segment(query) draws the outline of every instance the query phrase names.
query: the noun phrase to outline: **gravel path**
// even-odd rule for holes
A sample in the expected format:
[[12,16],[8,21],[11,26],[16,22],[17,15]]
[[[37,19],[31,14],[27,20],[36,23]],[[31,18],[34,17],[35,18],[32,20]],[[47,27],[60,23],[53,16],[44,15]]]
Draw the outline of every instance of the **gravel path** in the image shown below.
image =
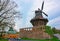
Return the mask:
[[60,41],[60,34],[54,34],[54,36],[56,36]]
[[34,41],[32,40],[20,40],[23,41]]
[[7,40],[10,41],[33,41],[31,40],[26,40],[14,39],[10,38],[12,39]]

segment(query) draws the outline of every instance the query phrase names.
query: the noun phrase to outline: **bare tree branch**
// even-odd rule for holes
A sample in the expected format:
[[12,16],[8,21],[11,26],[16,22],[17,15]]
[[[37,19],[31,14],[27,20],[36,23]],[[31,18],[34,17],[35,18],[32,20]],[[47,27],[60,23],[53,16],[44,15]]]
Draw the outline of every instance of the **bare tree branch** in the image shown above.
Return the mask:
[[4,29],[4,28],[8,26],[9,27],[13,27],[15,24],[14,19],[18,14],[20,12],[17,12],[15,7],[18,5],[14,2],[9,1],[11,0],[0,0],[0,29],[1,27],[3,31]]
[[15,6],[10,9],[9,9],[1,14],[0,17],[7,12],[11,10],[17,6],[15,4]]

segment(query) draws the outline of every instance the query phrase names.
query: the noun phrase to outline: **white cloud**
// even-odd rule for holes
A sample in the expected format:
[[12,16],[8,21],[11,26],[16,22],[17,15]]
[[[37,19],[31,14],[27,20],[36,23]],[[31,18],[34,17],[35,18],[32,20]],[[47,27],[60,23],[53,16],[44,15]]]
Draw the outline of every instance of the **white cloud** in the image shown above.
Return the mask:
[[41,4],[39,3],[43,1],[41,0],[34,0],[32,4],[32,6],[28,13],[26,20],[27,20],[26,23],[26,28],[28,25],[28,27],[33,25],[30,24],[30,20],[34,17],[34,11],[38,9],[36,8],[39,8]]
[[[33,3],[32,3],[32,7],[30,8],[29,12],[27,12],[28,14],[26,15],[27,17],[26,17],[26,21],[25,22],[27,23],[25,24],[27,28],[27,26],[33,26],[30,24],[30,20],[34,17],[34,12],[31,12],[37,10],[38,8],[41,8],[42,2],[43,0],[15,0],[20,5],[20,3],[25,3],[28,4],[30,1],[33,1]],[[44,3],[44,10],[43,11],[49,14],[48,15],[52,15],[52,13],[50,14],[50,12],[52,12],[58,8],[60,8],[60,2],[57,1],[57,0],[44,0],[46,2]],[[58,24],[60,22],[60,19],[59,19],[60,17],[58,17],[54,19],[49,21],[49,23],[47,24],[52,25],[56,23]],[[20,23],[21,23],[21,25],[24,25],[22,23],[24,21],[23,19]],[[19,24],[17,24],[16,29],[17,29],[17,26],[20,28]],[[22,6],[19,6],[20,8],[24,8]],[[21,9],[20,10],[21,10]],[[51,16],[50,16],[51,17]],[[19,22],[18,22],[19,23]]]
[[[48,13],[52,12],[57,9],[60,8],[60,2],[59,2],[56,0],[45,0],[44,11]],[[53,13],[49,14],[50,15]]]
[[60,31],[60,24],[56,26],[55,25],[56,29],[59,29]]
[[21,2],[28,3],[33,0],[20,0]]
[[60,26],[60,16],[56,18],[49,21],[47,25],[49,25],[53,27],[56,27],[58,30]]
[[[33,5],[31,9],[29,11],[27,17],[27,22],[29,22],[25,24],[28,26],[31,26],[30,23],[31,18],[33,18],[34,14],[34,12],[31,12],[37,10],[39,8],[41,8],[42,2],[43,0],[34,0],[32,5]],[[44,10],[47,14],[48,13],[52,12],[52,10],[56,10],[59,6],[60,5],[56,2],[54,1],[56,0],[44,0],[45,3],[44,4]],[[49,15],[51,15],[50,13]],[[29,24],[30,25],[28,25],[28,24]]]
[[15,20],[16,24],[15,22],[15,27],[14,27],[18,32],[20,28],[23,28],[23,24],[21,23],[23,23],[23,19],[19,18],[21,19],[17,19]]

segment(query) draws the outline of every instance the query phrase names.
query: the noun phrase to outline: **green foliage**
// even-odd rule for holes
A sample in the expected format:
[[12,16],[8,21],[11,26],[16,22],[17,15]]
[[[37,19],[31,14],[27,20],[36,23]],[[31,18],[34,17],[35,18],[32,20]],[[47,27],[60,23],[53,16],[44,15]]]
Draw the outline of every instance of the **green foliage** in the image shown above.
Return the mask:
[[53,28],[52,29],[53,33],[56,34],[57,32],[55,27]]
[[58,34],[56,33],[60,34],[60,30],[59,30],[54,27],[53,29],[52,27],[52,30],[54,34]]
[[51,35],[53,35],[53,32],[50,26],[46,26],[45,29],[46,29],[45,32]]

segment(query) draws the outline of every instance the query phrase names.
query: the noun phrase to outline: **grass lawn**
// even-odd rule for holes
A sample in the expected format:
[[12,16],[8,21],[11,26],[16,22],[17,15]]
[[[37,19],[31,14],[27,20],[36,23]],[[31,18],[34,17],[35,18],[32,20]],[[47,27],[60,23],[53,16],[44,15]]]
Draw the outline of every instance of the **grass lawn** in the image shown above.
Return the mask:
[[[49,39],[35,39],[25,38],[21,38],[21,40],[28,40],[37,41],[60,41],[60,40],[58,40],[58,39],[54,37],[55,38]],[[8,41],[8,39],[0,39],[0,41]]]
[[29,40],[38,41],[60,41],[60,40],[58,40],[58,39],[54,37],[55,38],[49,39],[35,39],[23,38],[20,40]]
[[0,39],[0,41],[8,41],[8,39]]

